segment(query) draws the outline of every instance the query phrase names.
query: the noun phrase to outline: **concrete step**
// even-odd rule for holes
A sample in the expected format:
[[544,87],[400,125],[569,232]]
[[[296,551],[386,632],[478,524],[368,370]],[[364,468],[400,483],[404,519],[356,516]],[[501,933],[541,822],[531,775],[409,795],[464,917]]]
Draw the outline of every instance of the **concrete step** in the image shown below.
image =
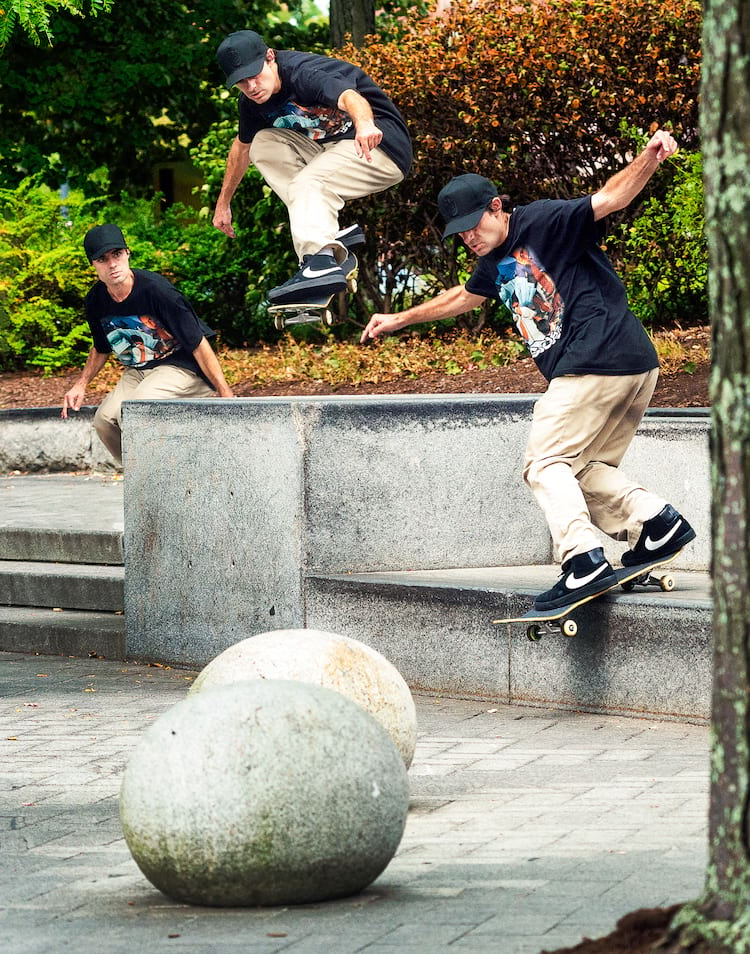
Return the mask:
[[314,573],[307,578],[305,590],[306,626],[356,637],[386,655],[414,689],[464,698],[483,698],[490,702],[541,705],[590,711],[701,721],[710,718],[712,670],[711,632],[712,606],[708,573],[676,570],[674,592],[656,590],[614,591],[581,607],[574,615],[580,628],[575,639],[556,634],[533,643],[527,639],[524,625],[492,624],[498,618],[522,615],[531,607],[534,595],[551,585],[560,573],[555,565],[444,570],[334,574]]
[[124,610],[124,568],[120,566],[107,566],[46,562],[2,560],[0,564],[0,605],[48,607],[116,612]]
[[46,608],[14,607],[0,607],[0,651],[48,654],[58,654],[81,657],[92,656],[115,659],[125,659],[125,622],[122,614],[75,610],[56,611]]
[[123,490],[121,481],[110,478],[74,475],[49,475],[0,478],[0,560],[45,561],[115,565],[123,563]]
[[0,559],[22,561],[52,561],[65,563],[122,565],[124,555],[121,531],[92,530],[88,531],[67,530],[60,528],[22,528],[0,527]]

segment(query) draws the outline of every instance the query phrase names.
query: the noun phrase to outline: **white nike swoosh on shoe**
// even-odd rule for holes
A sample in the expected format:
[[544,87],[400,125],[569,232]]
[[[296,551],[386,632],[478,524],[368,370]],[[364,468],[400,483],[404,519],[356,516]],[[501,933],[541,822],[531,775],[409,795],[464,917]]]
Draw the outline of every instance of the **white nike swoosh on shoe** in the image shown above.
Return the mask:
[[665,545],[674,535],[682,524],[682,520],[678,520],[675,524],[672,529],[667,532],[663,537],[657,540],[652,540],[648,535],[644,541],[644,548],[649,551],[654,551]]
[[603,572],[608,571],[608,564],[604,563],[590,574],[583,577],[576,577],[572,571],[565,580],[565,586],[570,589],[577,589],[582,587],[593,581],[598,576]]
[[315,270],[308,266],[303,269],[302,274],[303,278],[313,278],[320,277],[337,272],[341,272],[339,265],[320,270]]

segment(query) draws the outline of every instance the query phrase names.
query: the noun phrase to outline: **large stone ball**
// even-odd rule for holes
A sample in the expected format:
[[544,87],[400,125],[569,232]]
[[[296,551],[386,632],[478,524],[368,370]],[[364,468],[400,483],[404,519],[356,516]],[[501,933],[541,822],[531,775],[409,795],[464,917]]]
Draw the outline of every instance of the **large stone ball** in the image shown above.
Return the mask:
[[127,763],[120,794],[120,814],[125,840],[139,868],[153,885],[173,899],[194,904],[221,906],[274,905],[312,902],[354,894],[372,882],[393,858],[403,834],[408,806],[408,780],[403,762],[382,725],[355,703],[338,693],[299,681],[253,681],[212,689],[187,697],[163,714],[146,732]]
[[208,664],[198,676],[190,691],[195,694],[206,688],[255,679],[290,679],[321,685],[339,692],[355,701],[383,724],[400,753],[408,770],[413,758],[417,736],[416,710],[410,690],[398,670],[380,653],[363,643],[342,635],[310,629],[290,629],[266,632],[246,639],[228,648]]

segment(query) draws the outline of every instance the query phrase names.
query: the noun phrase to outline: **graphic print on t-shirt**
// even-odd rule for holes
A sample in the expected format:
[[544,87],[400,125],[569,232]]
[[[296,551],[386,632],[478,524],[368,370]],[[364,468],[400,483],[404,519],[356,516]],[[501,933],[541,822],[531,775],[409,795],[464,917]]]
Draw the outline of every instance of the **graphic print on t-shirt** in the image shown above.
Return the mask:
[[315,141],[327,139],[345,134],[353,126],[349,115],[336,108],[323,106],[309,107],[301,105],[293,101],[288,101],[277,111],[269,115],[274,127],[291,129],[304,135]]
[[134,316],[108,316],[102,319],[102,328],[114,353],[123,365],[131,367],[140,367],[152,361],[162,359],[174,351],[178,343],[165,327],[153,317],[146,315]]
[[552,278],[544,269],[530,250],[519,248],[498,263],[496,282],[500,299],[511,312],[519,332],[526,342],[532,357],[536,357],[549,349],[561,338],[564,304]]

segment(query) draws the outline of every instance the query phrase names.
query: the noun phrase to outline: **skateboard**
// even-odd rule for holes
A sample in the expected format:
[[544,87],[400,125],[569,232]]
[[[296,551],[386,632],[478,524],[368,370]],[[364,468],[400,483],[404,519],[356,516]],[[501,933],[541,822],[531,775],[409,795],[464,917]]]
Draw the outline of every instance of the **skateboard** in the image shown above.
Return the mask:
[[537,610],[533,608],[522,616],[518,617],[492,620],[493,624],[527,623],[526,634],[530,641],[539,641],[543,636],[559,632],[569,637],[574,637],[578,632],[578,623],[570,616],[577,608],[592,600],[599,598],[618,586],[629,593],[637,587],[658,587],[663,591],[670,591],[675,588],[674,577],[668,572],[661,574],[652,571],[673,561],[682,550],[678,551],[668,557],[615,570],[617,581],[606,590],[559,607],[547,610]]
[[309,300],[305,302],[286,303],[268,306],[268,314],[273,316],[275,328],[281,330],[290,325],[320,322],[330,327],[335,323],[336,317],[331,305],[333,301],[339,294],[352,293],[356,292],[357,287],[358,261],[354,254],[350,253],[341,266],[345,273],[347,284],[346,291],[337,291],[310,296]]

